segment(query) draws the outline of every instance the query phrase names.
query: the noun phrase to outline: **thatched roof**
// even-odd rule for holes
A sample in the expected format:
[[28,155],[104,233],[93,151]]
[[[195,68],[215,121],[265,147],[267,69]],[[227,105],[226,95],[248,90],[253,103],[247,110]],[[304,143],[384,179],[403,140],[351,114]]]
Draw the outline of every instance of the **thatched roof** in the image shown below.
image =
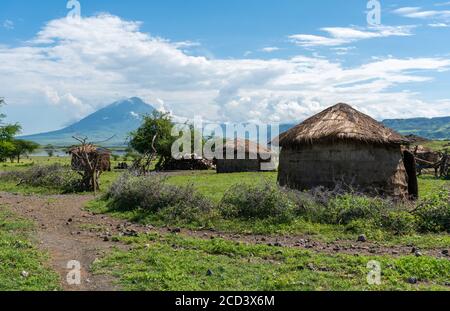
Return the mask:
[[107,149],[95,146],[95,145],[90,144],[86,144],[86,145],[79,146],[75,146],[71,147],[68,151],[68,154],[78,154],[83,153],[85,152],[90,154],[95,153],[102,154],[100,155],[105,155],[112,154],[110,153],[112,152]]
[[224,144],[223,149],[225,153],[227,149],[228,150],[234,150],[235,153],[241,153],[253,155],[259,155],[263,154],[268,155],[272,154],[271,150],[268,149],[268,148],[247,139],[236,139],[234,140],[227,140]]
[[285,147],[323,142],[343,141],[353,141],[378,144],[388,144],[392,145],[407,144],[408,140],[402,136],[370,117],[358,111],[346,104],[341,103],[327,109],[320,113],[306,120],[302,123],[286,132],[280,135],[279,144],[281,147]]

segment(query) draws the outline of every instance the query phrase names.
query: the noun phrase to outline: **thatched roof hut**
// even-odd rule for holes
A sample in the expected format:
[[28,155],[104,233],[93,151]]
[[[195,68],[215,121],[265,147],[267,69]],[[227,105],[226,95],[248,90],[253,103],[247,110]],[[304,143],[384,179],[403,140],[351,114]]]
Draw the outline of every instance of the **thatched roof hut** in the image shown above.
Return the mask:
[[276,168],[272,165],[275,154],[268,149],[268,148],[246,139],[237,139],[233,140],[228,140],[224,143],[223,150],[223,155],[222,159],[216,159],[216,165],[217,173],[249,172],[254,172],[275,170]]
[[100,163],[99,170],[103,172],[106,171],[111,171],[111,161],[110,159],[112,154],[110,150],[103,148],[90,144],[86,144],[84,145],[71,147],[68,151],[68,154],[72,156],[71,165],[73,170],[81,172],[85,170],[82,163],[83,161],[80,160],[83,154],[87,154],[89,159],[92,160],[99,156],[100,156]]
[[[408,140],[370,117],[354,109],[346,104],[338,104],[310,118],[288,131],[280,135],[279,144],[281,148],[280,161],[278,180],[281,185],[301,190],[322,186],[332,189],[341,184],[355,188],[361,191],[375,191],[397,197],[406,197],[408,193],[408,174],[403,159],[401,148],[401,144],[408,144]],[[408,168],[412,178],[416,178],[415,174],[411,173],[411,163]]]

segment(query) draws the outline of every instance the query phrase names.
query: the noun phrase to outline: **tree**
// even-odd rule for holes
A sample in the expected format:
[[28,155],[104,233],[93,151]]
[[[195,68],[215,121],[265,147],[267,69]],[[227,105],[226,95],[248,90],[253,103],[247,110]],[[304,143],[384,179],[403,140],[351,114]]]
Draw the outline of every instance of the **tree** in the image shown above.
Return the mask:
[[130,134],[131,138],[129,145],[130,147],[138,152],[142,155],[151,155],[157,152],[160,157],[158,162],[157,167],[161,167],[163,163],[171,158],[171,148],[176,139],[176,138],[171,135],[173,124],[169,114],[155,111],[150,115],[144,116],[142,125],[135,131]]
[[34,142],[23,140],[12,140],[13,148],[10,152],[9,154],[9,158],[10,158],[12,163],[14,159],[17,159],[17,163],[20,163],[20,160],[21,156],[32,153],[33,152],[40,146]]
[[49,157],[53,157],[56,150],[56,148],[51,144],[49,144],[44,147],[44,151],[48,154]]
[[[9,156],[14,150],[15,146],[14,145],[14,138],[21,130],[21,126],[18,124],[4,124],[3,120],[4,120],[7,115],[0,113],[0,162],[6,161]],[[3,98],[0,98],[0,108],[6,104]]]

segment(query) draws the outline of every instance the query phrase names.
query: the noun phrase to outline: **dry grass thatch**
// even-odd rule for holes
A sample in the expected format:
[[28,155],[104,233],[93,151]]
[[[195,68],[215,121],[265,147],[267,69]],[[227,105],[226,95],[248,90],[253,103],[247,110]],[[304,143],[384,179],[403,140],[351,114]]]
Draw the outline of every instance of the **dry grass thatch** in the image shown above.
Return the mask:
[[237,139],[233,140],[227,140],[224,144],[223,149],[225,155],[227,150],[233,150],[234,154],[238,154],[261,155],[265,155],[270,156],[273,152],[266,147],[265,147],[247,139]]
[[383,125],[372,118],[358,111],[346,104],[340,103],[321,112],[288,131],[280,135],[279,145],[282,147],[288,147],[321,142],[349,140],[352,141],[379,144],[386,144],[393,145],[408,144],[408,140],[404,137]]
[[85,153],[92,154],[97,153],[101,155],[104,155],[111,154],[111,151],[107,150],[108,149],[98,147],[92,144],[85,144],[87,145],[74,146],[68,150],[68,154],[72,155],[75,154]]

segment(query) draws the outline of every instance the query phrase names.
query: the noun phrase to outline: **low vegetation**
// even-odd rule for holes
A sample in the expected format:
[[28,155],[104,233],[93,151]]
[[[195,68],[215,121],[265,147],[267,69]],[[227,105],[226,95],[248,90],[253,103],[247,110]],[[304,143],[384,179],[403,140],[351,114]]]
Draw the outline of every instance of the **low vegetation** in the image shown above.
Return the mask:
[[69,167],[57,163],[50,165],[33,165],[28,168],[21,170],[15,170],[4,172],[0,175],[0,181],[11,182],[15,183],[18,186],[25,185],[24,186],[41,188],[66,193],[71,193],[79,191],[80,181],[80,176]]
[[247,223],[249,227],[259,221],[276,226],[288,225],[298,219],[317,224],[344,226],[348,232],[361,233],[379,229],[397,235],[411,234],[415,232],[428,233],[450,232],[450,203],[448,189],[442,189],[416,203],[396,202],[389,199],[346,193],[338,193],[320,189],[307,192],[300,192],[280,188],[268,182],[245,183],[233,185],[224,194],[221,200],[217,203],[200,193],[192,186],[178,186],[170,184],[167,180],[152,176],[146,177],[134,177],[126,174],[119,178],[105,195],[104,199],[108,208],[113,211],[126,212],[134,211],[133,219],[146,222],[159,221],[163,223],[175,225],[179,224],[197,227],[206,227],[224,221],[235,221]]
[[[110,274],[116,277],[123,288],[130,290],[171,290],[175,291],[198,290],[271,290],[275,291],[324,290],[447,290],[446,283],[450,277],[450,261],[426,256],[421,257],[409,256],[398,258],[391,258],[387,256],[358,256],[339,254],[319,254],[314,252],[291,248],[274,247],[266,245],[251,245],[218,239],[202,240],[173,235],[148,234],[135,238],[121,238],[122,241],[129,244],[129,250],[125,251],[118,249],[96,263],[94,272]],[[369,272],[368,263],[372,260],[376,260],[380,263],[382,271],[382,285],[369,285],[366,278]],[[412,279],[416,281],[416,284],[410,284]]]
[[[321,189],[305,192],[298,192],[280,188],[276,184],[276,173],[254,173],[216,174],[212,172],[188,172],[140,177],[113,170],[102,175],[102,195],[90,203],[89,210],[155,226],[197,230],[208,229],[240,235],[255,234],[283,236],[298,235],[322,243],[335,242],[339,239],[355,243],[358,236],[364,234],[369,241],[387,248],[413,245],[422,251],[447,249],[450,242],[450,218],[449,181],[428,176],[419,177],[421,199],[416,203],[401,203],[382,198],[365,196],[355,193],[332,192]],[[121,288],[133,290],[210,290],[216,289],[247,290],[448,290],[449,274],[448,259],[440,259],[427,256],[353,255],[307,251],[294,247],[279,247],[262,244],[243,244],[216,238],[211,240],[168,234],[142,234],[137,237],[113,237],[129,245],[130,252],[120,248],[96,260],[94,270],[98,273],[116,276]],[[69,158],[41,158],[22,159],[21,163],[3,163],[0,175],[0,190],[4,191],[46,194],[71,192],[73,184],[79,177],[70,170]],[[8,262],[4,255],[18,237],[28,247],[16,249],[7,256],[22,258],[26,261],[16,266],[0,267],[0,281],[4,289],[57,289],[57,280],[52,272],[43,267],[46,259],[33,245],[27,235],[31,227],[19,228],[26,223],[19,221],[18,231],[5,230],[11,221],[0,217],[0,260]],[[367,285],[367,262],[377,259],[382,265],[382,286]],[[36,273],[33,267],[42,267],[42,275]],[[21,276],[22,270],[30,273],[28,279]],[[26,259],[16,252],[28,252]],[[409,284],[410,279],[416,280],[417,284]]]
[[33,231],[33,225],[29,222],[18,218],[14,215],[7,211],[5,207],[0,205],[0,291],[8,291],[12,290],[16,291],[53,290],[59,289],[59,276],[46,265],[47,257],[36,248],[31,238]]
[[124,174],[113,184],[105,195],[105,199],[109,201],[109,206],[116,211],[125,211],[136,210],[145,215],[153,216],[153,220],[159,220],[170,223],[194,224],[195,225],[204,226],[208,220],[213,218],[213,204],[206,198],[194,190],[192,186],[176,186],[165,183],[165,180],[154,176],[138,177],[128,174]]

